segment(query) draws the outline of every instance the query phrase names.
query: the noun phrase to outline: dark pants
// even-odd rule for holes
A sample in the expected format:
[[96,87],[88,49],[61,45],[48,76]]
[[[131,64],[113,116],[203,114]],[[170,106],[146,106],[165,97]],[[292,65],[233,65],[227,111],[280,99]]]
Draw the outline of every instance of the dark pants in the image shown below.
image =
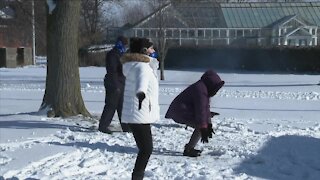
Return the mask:
[[108,86],[106,80],[105,80],[104,84],[106,93],[105,96],[105,104],[102,115],[101,116],[99,124],[99,129],[106,129],[111,123],[113,117],[115,113],[115,111],[117,111],[119,120],[123,131],[129,131],[129,126],[126,124],[121,123],[121,119],[123,102],[124,91],[124,87],[119,88],[121,89],[116,90],[114,87]]
[[138,154],[133,171],[132,175],[132,179],[143,179],[144,173],[149,159],[152,153],[153,147],[153,143],[150,124],[129,124],[130,128],[131,129],[138,148],[139,150]]
[[187,143],[185,147],[187,148],[191,148],[191,149],[195,148],[195,147],[201,138],[201,134],[200,129],[195,128],[193,133],[190,139],[188,145]]

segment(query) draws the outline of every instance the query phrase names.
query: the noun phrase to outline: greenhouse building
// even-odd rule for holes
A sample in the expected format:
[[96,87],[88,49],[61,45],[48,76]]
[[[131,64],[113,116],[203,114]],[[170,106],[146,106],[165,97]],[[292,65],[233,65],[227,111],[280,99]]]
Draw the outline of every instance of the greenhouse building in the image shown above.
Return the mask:
[[191,1],[189,2],[172,2],[164,5],[148,16],[125,31],[126,36],[144,37],[152,39],[154,41],[161,39],[167,44],[179,46],[210,46],[225,45],[248,46],[317,46],[319,43],[319,37],[320,33],[318,29],[320,25],[320,2],[300,2],[296,3],[288,2],[262,2],[240,3],[221,3],[210,1]]

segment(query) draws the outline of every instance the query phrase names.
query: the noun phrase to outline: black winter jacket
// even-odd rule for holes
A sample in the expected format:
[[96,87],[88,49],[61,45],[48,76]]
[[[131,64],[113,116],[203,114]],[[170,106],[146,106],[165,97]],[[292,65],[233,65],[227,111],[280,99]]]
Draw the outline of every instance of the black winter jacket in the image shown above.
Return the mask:
[[105,76],[105,80],[107,84],[107,86],[113,88],[111,89],[115,89],[119,88],[122,89],[124,86],[125,81],[125,77],[123,74],[122,65],[120,61],[121,54],[120,53],[118,49],[114,48],[107,53],[105,61],[107,74]]

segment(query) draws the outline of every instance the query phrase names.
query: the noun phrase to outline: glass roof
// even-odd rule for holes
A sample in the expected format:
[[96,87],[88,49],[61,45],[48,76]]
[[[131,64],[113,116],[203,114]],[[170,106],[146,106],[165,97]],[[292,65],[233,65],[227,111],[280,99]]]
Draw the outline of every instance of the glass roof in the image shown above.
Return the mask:
[[[227,3],[205,2],[184,2],[182,3],[174,3],[165,11],[166,17],[164,27],[173,28],[181,28],[185,27],[194,28],[258,28],[269,27],[282,20],[287,17],[296,15],[297,19],[302,21],[308,25],[320,26],[320,2],[296,3],[261,3],[257,2],[247,3]],[[155,20],[156,16],[153,16],[148,19],[148,17],[140,23],[137,23],[137,27],[156,27],[157,20]]]
[[300,19],[309,25],[320,26],[320,2],[316,2],[312,3],[307,3],[247,3],[244,5],[241,3],[222,3],[221,8],[228,28],[252,28],[257,27],[261,28],[270,26],[275,22],[287,16],[293,15],[297,15],[297,19]]

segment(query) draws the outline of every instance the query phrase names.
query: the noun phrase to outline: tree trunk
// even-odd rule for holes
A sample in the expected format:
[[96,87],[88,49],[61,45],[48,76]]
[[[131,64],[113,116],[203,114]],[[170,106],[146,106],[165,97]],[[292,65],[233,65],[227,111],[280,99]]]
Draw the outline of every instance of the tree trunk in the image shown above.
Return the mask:
[[60,117],[58,116],[66,117],[81,114],[85,116],[90,116],[84,104],[81,93],[78,57],[78,30],[80,11],[80,0],[56,0],[56,6],[52,13],[47,15],[47,38],[48,42],[47,49],[47,66],[46,89],[40,109],[46,109],[49,117]]
[[161,57],[160,64],[160,80],[165,80],[164,73],[164,57]]
[[165,80],[164,71],[164,63],[167,51],[166,48],[167,50],[165,39],[163,38],[162,37],[159,43],[160,45],[159,44],[160,48],[159,46],[160,52],[160,80]]
[[166,38],[164,34],[164,32],[162,32],[158,34],[161,34],[161,38],[160,36],[159,41],[158,45],[159,43],[160,57],[160,80],[165,80],[164,69],[164,63],[168,48],[168,46],[166,42]]

